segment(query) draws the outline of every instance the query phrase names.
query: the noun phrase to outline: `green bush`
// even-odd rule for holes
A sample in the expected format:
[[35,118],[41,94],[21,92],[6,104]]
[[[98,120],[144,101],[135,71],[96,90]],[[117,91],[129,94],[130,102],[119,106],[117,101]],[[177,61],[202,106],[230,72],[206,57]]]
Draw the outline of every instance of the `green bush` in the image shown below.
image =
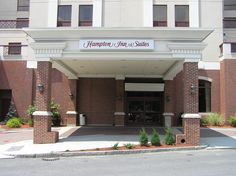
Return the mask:
[[31,127],[33,127],[33,120],[31,119],[28,120],[28,125]]
[[166,128],[168,129],[165,129],[166,135],[165,133],[164,143],[168,145],[172,145],[175,144],[175,140],[172,130],[170,128]]
[[18,121],[19,120],[21,124],[24,124],[24,119],[22,117],[18,117]]
[[134,148],[134,145],[129,143],[124,145],[127,149],[131,149]]
[[151,144],[155,146],[160,146],[161,144],[160,143],[160,139],[159,135],[155,129],[153,129],[153,131],[151,139]]
[[33,105],[29,105],[28,110],[27,108],[27,113],[31,118],[33,115],[33,114],[36,110],[35,106]]
[[229,123],[232,125],[230,126],[236,127],[236,116],[233,116],[229,118]]
[[112,147],[114,150],[118,150],[118,147],[119,143],[117,143],[119,142],[115,143]]
[[210,114],[205,117],[201,118],[201,125],[204,126],[220,126],[224,125],[224,119],[220,114],[216,113],[211,113],[213,114]]
[[6,125],[7,125],[8,128],[20,128],[21,126],[20,120],[18,118],[14,117],[14,118],[8,120]]
[[139,133],[139,141],[141,146],[147,146],[148,144],[148,136],[145,130],[142,128]]

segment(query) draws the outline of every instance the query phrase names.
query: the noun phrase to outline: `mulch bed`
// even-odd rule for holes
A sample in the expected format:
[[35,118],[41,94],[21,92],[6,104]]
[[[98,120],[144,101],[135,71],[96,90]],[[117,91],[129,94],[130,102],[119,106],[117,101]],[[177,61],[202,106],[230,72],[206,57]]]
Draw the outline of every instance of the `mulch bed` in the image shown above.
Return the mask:
[[5,125],[0,125],[0,128],[7,130],[11,130],[20,129],[24,129],[33,128],[31,127],[27,124],[23,124],[23,126],[22,124],[20,128],[9,128]]

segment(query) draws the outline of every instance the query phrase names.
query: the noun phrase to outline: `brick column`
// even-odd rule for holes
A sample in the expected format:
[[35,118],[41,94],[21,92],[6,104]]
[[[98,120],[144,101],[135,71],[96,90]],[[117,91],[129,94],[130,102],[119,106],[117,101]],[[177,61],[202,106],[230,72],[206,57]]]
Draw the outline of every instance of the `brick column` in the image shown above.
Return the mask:
[[184,109],[184,113],[182,117],[183,119],[183,130],[184,134],[176,136],[176,143],[179,144],[184,143],[195,146],[200,144],[200,116],[198,113],[198,64],[199,63],[195,62],[184,63],[183,74],[183,93]]
[[[54,143],[58,141],[58,132],[51,132],[51,117],[52,113],[50,111],[51,91],[51,76],[52,64],[49,62],[43,61],[45,62],[38,62],[37,68],[35,72],[36,82],[36,98],[35,102],[36,110],[33,114],[34,118],[34,139],[33,137],[34,144]],[[42,91],[39,90],[39,85],[42,85],[44,90]]]
[[124,126],[125,124],[125,120],[124,103],[124,95],[125,91],[124,84],[124,80],[116,80],[116,104],[114,116],[115,118],[115,126]]
[[72,79],[67,81],[69,81],[69,89],[70,93],[69,91],[70,101],[66,103],[69,105],[67,106],[68,110],[66,113],[67,114],[66,121],[67,126],[76,126],[77,124],[77,115],[78,115],[76,110],[77,96],[77,80],[72,80]]

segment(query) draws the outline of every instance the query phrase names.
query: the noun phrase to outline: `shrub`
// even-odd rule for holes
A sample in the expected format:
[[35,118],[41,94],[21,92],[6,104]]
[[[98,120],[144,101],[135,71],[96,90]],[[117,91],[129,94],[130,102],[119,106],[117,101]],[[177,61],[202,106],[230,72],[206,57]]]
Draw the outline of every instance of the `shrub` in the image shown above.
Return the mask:
[[160,139],[159,135],[155,129],[153,129],[152,137],[151,140],[151,144],[155,146],[160,146]]
[[129,143],[127,144],[125,144],[125,146],[127,149],[131,149],[134,148],[134,145]]
[[168,145],[173,145],[175,143],[175,139],[172,131],[170,128],[166,128],[168,129],[165,129],[166,135],[165,133],[164,143]]
[[24,119],[22,117],[18,117],[19,122],[22,124],[24,124]]
[[33,120],[31,119],[28,120],[28,125],[31,127],[33,127]]
[[236,127],[236,116],[233,116],[229,118],[229,123],[232,125],[230,126]]
[[31,118],[33,115],[33,114],[36,110],[35,106],[33,105],[29,105],[28,110],[27,108],[27,113]]
[[224,125],[224,119],[220,114],[216,113],[211,113],[213,114],[210,114],[205,117],[201,118],[201,125],[204,126],[220,126]]
[[112,148],[115,150],[118,150],[118,147],[119,143],[118,142],[114,144]]
[[18,118],[14,117],[14,118],[8,120],[6,125],[8,126],[6,127],[13,128],[20,128],[21,126],[20,120]]
[[145,130],[142,128],[139,133],[139,141],[141,146],[147,146],[148,144],[148,136]]

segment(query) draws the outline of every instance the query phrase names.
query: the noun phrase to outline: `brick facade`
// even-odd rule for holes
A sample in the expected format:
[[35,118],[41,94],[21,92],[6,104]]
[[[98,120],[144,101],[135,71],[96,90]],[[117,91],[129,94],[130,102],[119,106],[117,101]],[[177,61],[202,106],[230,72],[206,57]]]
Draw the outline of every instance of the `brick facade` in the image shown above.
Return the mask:
[[124,107],[125,95],[124,95],[125,93],[124,80],[116,80],[116,104],[114,117],[115,119],[115,126],[125,126],[125,120]]

